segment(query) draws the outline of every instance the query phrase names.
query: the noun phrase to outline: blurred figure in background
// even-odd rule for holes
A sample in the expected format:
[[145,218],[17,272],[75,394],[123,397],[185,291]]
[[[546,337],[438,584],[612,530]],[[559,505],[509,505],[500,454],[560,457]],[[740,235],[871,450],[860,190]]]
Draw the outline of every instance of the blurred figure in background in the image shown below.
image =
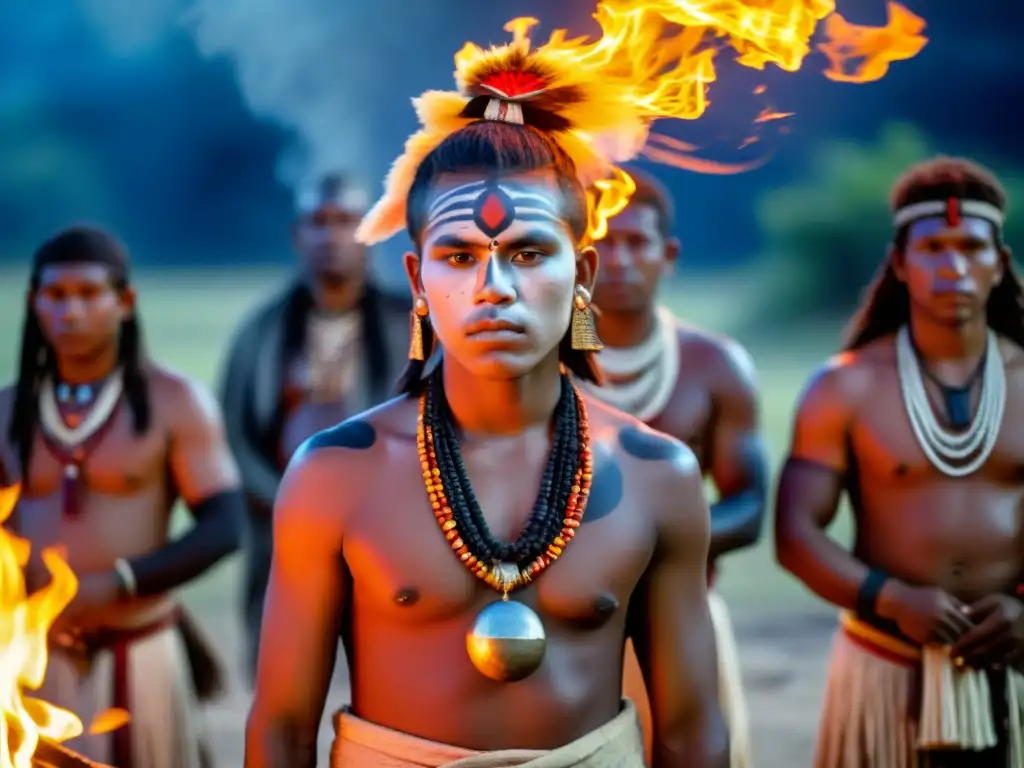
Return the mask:
[[[33,545],[25,576],[30,589],[38,589],[50,579],[40,555],[45,547],[61,546],[78,579],[76,594],[51,631],[49,661],[41,698],[77,713],[87,725],[111,706],[128,711],[130,722],[110,733],[86,734],[69,745],[93,760],[120,768],[196,768],[207,763],[196,703],[221,685],[216,657],[184,616],[172,592],[200,576],[238,547],[244,503],[238,471],[225,438],[221,415],[213,395],[196,382],[155,362],[146,356],[126,250],[113,236],[94,228],[74,226],[41,245],[33,260],[17,382],[0,391],[0,458],[6,479],[22,483],[12,528]],[[179,497],[190,508],[196,524],[178,540],[169,541],[170,514]]]
[[[716,557],[755,544],[760,536],[767,495],[767,459],[759,422],[759,405],[753,362],[735,341],[684,324],[656,302],[660,279],[673,268],[681,246],[673,235],[674,207],[668,191],[649,174],[630,167],[629,171],[637,186],[627,208],[610,220],[607,235],[597,244],[600,260],[594,296],[598,320],[598,334],[605,346],[596,359],[606,377],[602,386],[580,381],[582,388],[609,404],[686,443],[696,453],[705,474],[712,478],[721,499],[711,508],[712,526],[709,559],[709,586],[714,583]],[[748,718],[736,645],[727,608],[719,595],[708,592],[716,631],[720,704],[730,731],[732,768],[748,768],[751,764]],[[648,762],[651,749],[650,705],[631,643],[626,654],[624,693],[637,704],[644,727]]]
[[[852,321],[842,351],[813,374],[798,404],[789,456],[779,483],[776,510],[776,551],[779,562],[819,596],[841,609],[841,624],[833,640],[815,768],[1018,768],[1024,764],[1024,609],[1021,586],[1024,569],[1024,397],[1024,291],[1002,236],[1008,199],[999,181],[987,170],[964,159],[940,158],[910,168],[892,192],[893,238],[882,266]],[[856,531],[852,551],[827,535],[844,491],[849,494]]]
[[243,610],[250,651],[250,674],[256,659],[261,618],[271,562],[272,508],[278,484],[291,455],[308,437],[386,399],[406,362],[411,299],[386,295],[368,280],[367,249],[354,240],[355,229],[367,206],[365,191],[340,174],[329,174],[301,196],[292,237],[300,265],[299,277],[245,320],[235,336],[229,353],[221,393],[230,444],[240,465],[248,500],[249,534],[245,545],[246,563]]

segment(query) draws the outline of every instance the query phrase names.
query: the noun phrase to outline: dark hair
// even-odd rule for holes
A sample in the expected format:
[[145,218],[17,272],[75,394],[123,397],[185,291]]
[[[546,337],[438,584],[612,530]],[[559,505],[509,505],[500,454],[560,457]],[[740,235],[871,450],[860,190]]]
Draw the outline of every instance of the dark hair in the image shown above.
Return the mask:
[[[558,145],[550,131],[559,129],[556,115],[537,109],[529,111],[523,104],[525,125],[486,120],[477,120],[454,132],[426,156],[418,168],[406,200],[407,227],[410,238],[419,248],[431,187],[445,174],[476,173],[500,176],[540,170],[552,170],[565,203],[565,219],[578,243],[586,236],[588,221],[586,196],[577,176],[575,164],[565,151]],[[573,350],[568,331],[560,344],[560,360],[580,379],[600,382],[600,374],[589,353]],[[423,390],[425,362],[410,360],[396,387],[397,392],[416,394]],[[434,345],[434,333],[425,319],[422,323],[425,356],[429,357]],[[475,117],[477,108],[481,114],[487,98],[472,99],[466,110],[466,116]],[[536,127],[539,121],[544,127]]]
[[623,168],[635,182],[636,188],[629,201],[629,205],[648,205],[654,209],[658,218],[658,228],[661,235],[667,238],[672,236],[675,228],[675,206],[672,196],[664,185],[656,178],[646,171],[631,166]]
[[[1007,196],[1002,186],[991,172],[976,163],[961,158],[939,157],[911,167],[894,185],[890,203],[894,211],[921,202],[953,198],[978,200],[990,203],[1002,211],[1007,210]],[[865,292],[865,298],[844,332],[843,349],[848,351],[862,347],[875,340],[895,333],[910,318],[910,300],[906,286],[899,280],[890,258],[882,267]],[[987,319],[989,327],[1024,347],[1024,286],[1012,263],[1007,259],[1002,280],[991,291],[987,305]],[[902,253],[907,246],[910,224],[897,228],[892,246],[897,253]],[[1005,252],[1000,228],[993,225],[995,245]]]
[[[30,293],[26,302],[19,363],[9,434],[9,439],[18,451],[23,481],[27,481],[34,439],[39,416],[39,389],[44,378],[58,374],[53,348],[46,339],[33,306],[33,296],[40,286],[41,272],[48,266],[73,263],[98,263],[110,268],[114,288],[121,292],[128,287],[127,256],[123,247],[113,236],[96,228],[80,226],[62,231],[43,244],[35,253],[30,281]],[[133,431],[138,435],[145,433],[151,423],[151,408],[145,371],[142,331],[137,315],[134,311],[121,323],[118,346],[118,359],[122,369],[125,395],[133,418]]]
[[[944,201],[950,198],[978,200],[989,203],[1005,213],[1008,201],[1005,190],[993,173],[979,164],[963,158],[941,156],[912,166],[896,181],[891,194],[891,206],[893,211],[917,203],[936,200]],[[899,252],[905,249],[911,224],[907,223],[898,229],[894,238],[894,245]],[[995,231],[996,244],[1002,248],[1001,230],[996,226]]]

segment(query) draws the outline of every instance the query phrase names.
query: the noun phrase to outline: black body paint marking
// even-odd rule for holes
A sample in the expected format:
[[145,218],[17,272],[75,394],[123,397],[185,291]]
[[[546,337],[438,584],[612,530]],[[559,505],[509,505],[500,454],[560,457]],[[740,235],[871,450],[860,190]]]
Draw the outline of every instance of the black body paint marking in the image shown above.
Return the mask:
[[619,441],[625,451],[630,455],[638,459],[648,461],[664,461],[674,459],[678,454],[678,447],[675,442],[652,432],[632,427],[626,427],[619,433]]
[[592,483],[587,506],[582,521],[584,525],[601,519],[612,513],[621,503],[624,493],[624,482],[622,472],[617,463],[611,458],[606,456],[603,462],[599,454],[595,458]]
[[357,450],[364,450],[373,446],[376,440],[376,432],[371,423],[357,419],[344,422],[334,427],[321,431],[309,439],[305,446],[305,451],[310,452],[324,448],[345,448]]

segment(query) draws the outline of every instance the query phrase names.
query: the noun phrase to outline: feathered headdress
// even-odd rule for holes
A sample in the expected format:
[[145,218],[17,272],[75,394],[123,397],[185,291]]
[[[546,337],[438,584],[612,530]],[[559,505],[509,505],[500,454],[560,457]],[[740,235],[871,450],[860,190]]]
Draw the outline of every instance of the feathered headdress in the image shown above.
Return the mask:
[[[769,61],[790,72],[800,68],[817,23],[835,10],[832,0],[673,0],[601,0],[594,15],[602,30],[600,39],[567,38],[564,30],[555,30],[543,46],[532,48],[527,33],[539,21],[532,18],[515,18],[504,27],[514,38],[504,46],[483,49],[469,42],[455,56],[456,91],[428,91],[412,101],[422,128],[407,140],[404,151],[387,175],[384,194],[362,221],[355,237],[365,245],[384,241],[405,227],[405,201],[420,162],[450,134],[481,117],[467,114],[468,105],[482,96],[488,99],[482,118],[520,124],[528,123],[547,130],[574,162],[581,183],[590,193],[590,234],[600,238],[608,219],[625,207],[636,186],[617,165],[636,158],[644,149],[652,122],[660,118],[695,119],[707,109],[706,86],[715,80],[713,40],[725,37],[739,53],[740,64],[762,70]],[[689,156],[687,145],[664,142],[651,159],[700,171],[734,172],[751,166],[722,166]],[[864,28],[847,25],[850,35]],[[869,53],[885,59],[884,50]]]

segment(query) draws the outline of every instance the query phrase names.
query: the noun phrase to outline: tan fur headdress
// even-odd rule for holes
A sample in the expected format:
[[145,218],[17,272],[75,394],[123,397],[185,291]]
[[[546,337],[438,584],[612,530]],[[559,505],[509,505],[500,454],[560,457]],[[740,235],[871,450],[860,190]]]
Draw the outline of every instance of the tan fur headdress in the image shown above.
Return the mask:
[[[405,202],[419,165],[447,136],[479,118],[464,116],[472,99],[490,97],[482,118],[524,124],[524,108],[556,116],[560,127],[551,131],[554,139],[573,160],[583,187],[591,190],[590,234],[600,238],[609,218],[624,208],[636,186],[617,165],[644,154],[659,162],[703,172],[734,172],[760,164],[722,166],[690,156],[691,147],[668,139],[649,152],[644,152],[652,122],[659,118],[696,119],[707,109],[706,86],[715,80],[715,41],[727,40],[739,54],[739,63],[759,70],[770,62],[788,71],[796,71],[810,50],[810,39],[819,21],[835,11],[831,0],[601,0],[594,15],[603,32],[599,39],[567,38],[564,30],[555,30],[543,46],[532,48],[527,34],[537,19],[515,18],[504,27],[514,35],[511,43],[484,49],[468,42],[455,56],[456,91],[428,91],[412,101],[422,127],[406,141],[405,151],[395,162],[387,178],[383,196],[361,222],[356,239],[369,245],[388,239],[405,227]],[[831,27],[860,42],[857,54],[882,59],[902,41],[900,58],[908,58],[904,39],[864,52],[863,29],[844,22]],[[831,41],[833,69],[842,66],[842,41]]]

